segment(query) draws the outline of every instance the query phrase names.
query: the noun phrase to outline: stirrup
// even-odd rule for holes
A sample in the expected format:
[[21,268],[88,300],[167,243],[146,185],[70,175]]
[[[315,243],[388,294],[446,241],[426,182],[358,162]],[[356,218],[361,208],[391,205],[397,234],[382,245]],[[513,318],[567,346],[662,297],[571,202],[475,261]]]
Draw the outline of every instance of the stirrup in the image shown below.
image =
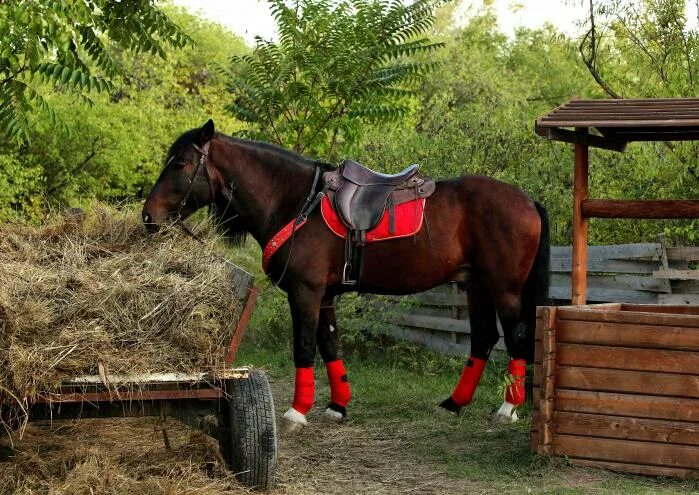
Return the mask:
[[358,281],[354,280],[349,280],[350,275],[351,277],[352,269],[352,264],[348,262],[345,262],[343,269],[343,273],[342,282],[343,285],[356,285]]

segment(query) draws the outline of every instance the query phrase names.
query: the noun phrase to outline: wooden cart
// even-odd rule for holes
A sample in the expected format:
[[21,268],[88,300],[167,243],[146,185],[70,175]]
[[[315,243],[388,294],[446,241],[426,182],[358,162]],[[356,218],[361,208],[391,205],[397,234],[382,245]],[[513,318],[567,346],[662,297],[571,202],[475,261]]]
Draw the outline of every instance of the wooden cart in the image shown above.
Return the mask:
[[[573,463],[640,474],[699,478],[699,307],[611,304],[586,306],[588,218],[677,219],[699,218],[699,200],[597,200],[588,198],[588,146],[621,151],[632,141],[699,140],[699,98],[674,99],[572,100],[536,121],[536,131],[541,137],[575,144],[572,276],[572,307],[544,307],[538,309],[532,429],[532,449],[541,454],[567,456]],[[699,271],[685,270],[684,277],[696,277]]]
[[[258,291],[253,285],[253,276],[231,264],[236,297],[243,310],[232,335],[225,359],[225,368],[217,371],[191,374],[167,373],[122,376],[103,373],[97,375],[76,377],[63,383],[58,393],[42,394],[29,411],[29,421],[89,418],[149,417],[174,418],[209,435],[218,440],[222,455],[231,470],[242,483],[255,488],[265,490],[271,488],[274,482],[277,457],[277,442],[275,412],[270,386],[265,375],[258,370],[231,367],[256,302]],[[167,443],[167,433],[163,431],[164,438]]]

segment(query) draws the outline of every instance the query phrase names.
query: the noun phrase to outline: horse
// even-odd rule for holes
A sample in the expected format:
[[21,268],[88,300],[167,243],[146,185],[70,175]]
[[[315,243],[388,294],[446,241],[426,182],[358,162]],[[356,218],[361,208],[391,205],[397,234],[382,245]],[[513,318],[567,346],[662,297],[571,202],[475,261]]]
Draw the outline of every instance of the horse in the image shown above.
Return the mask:
[[171,145],[162,172],[147,197],[141,215],[146,229],[156,231],[164,224],[179,223],[204,206],[209,206],[214,219],[231,242],[240,242],[244,235],[252,235],[267,256],[266,273],[287,295],[293,326],[293,358],[296,369],[294,399],[284,416],[288,429],[300,429],[307,424],[306,416],[315,401],[314,364],[317,348],[326,367],[330,388],[330,401],[323,414],[328,420],[343,421],[352,394],[340,351],[334,301],[338,296],[349,291],[389,295],[403,295],[424,291],[447,282],[456,282],[467,294],[471,332],[471,351],[453,393],[440,403],[437,410],[457,415],[470,403],[491,351],[500,338],[497,325],[498,316],[508,354],[510,379],[503,403],[493,418],[503,422],[517,421],[516,408],[525,401],[525,364],[533,362],[536,305],[544,305],[549,281],[549,230],[546,209],[520,189],[486,176],[469,176],[437,181],[433,194],[425,200],[424,227],[410,237],[364,245],[360,287],[342,284],[346,242],[329,230],[318,209],[302,212],[323,188],[317,175],[337,169],[334,165],[310,159],[272,144],[230,137],[216,132],[213,120],[182,134]]

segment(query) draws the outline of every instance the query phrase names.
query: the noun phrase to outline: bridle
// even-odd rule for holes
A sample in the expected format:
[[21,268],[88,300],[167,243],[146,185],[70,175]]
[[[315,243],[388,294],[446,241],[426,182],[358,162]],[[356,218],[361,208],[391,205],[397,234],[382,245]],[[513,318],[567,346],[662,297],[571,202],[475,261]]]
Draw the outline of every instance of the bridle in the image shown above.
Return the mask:
[[[187,191],[180,202],[176,214],[175,224],[187,234],[202,244],[205,242],[184,223],[181,213],[191,196],[194,188],[195,181],[201,170],[203,170],[203,174],[207,181],[209,188],[211,202],[213,203],[215,196],[215,192],[208,165],[208,158],[210,141],[208,141],[200,147],[196,143],[191,143],[194,148],[200,155],[197,165],[192,176],[188,178],[189,182],[189,186]],[[227,209],[233,199],[232,188],[229,190],[222,190],[222,193],[228,201],[226,208]]]

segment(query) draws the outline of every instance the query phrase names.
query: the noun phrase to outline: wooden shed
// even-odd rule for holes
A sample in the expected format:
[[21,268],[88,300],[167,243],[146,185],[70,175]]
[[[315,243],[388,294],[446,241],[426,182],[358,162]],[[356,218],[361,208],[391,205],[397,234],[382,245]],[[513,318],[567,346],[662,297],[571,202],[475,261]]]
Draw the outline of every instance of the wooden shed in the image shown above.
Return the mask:
[[[541,454],[567,456],[573,463],[647,475],[699,477],[699,307],[614,304],[586,306],[588,218],[630,218],[634,219],[699,218],[699,199],[651,200],[597,200],[588,198],[589,146],[621,151],[632,141],[667,141],[699,139],[699,98],[675,99],[572,100],[536,121],[536,133],[549,139],[575,144],[572,268],[572,306],[538,308],[534,406],[532,425],[532,448]],[[696,277],[699,271],[687,270],[683,277]]]

